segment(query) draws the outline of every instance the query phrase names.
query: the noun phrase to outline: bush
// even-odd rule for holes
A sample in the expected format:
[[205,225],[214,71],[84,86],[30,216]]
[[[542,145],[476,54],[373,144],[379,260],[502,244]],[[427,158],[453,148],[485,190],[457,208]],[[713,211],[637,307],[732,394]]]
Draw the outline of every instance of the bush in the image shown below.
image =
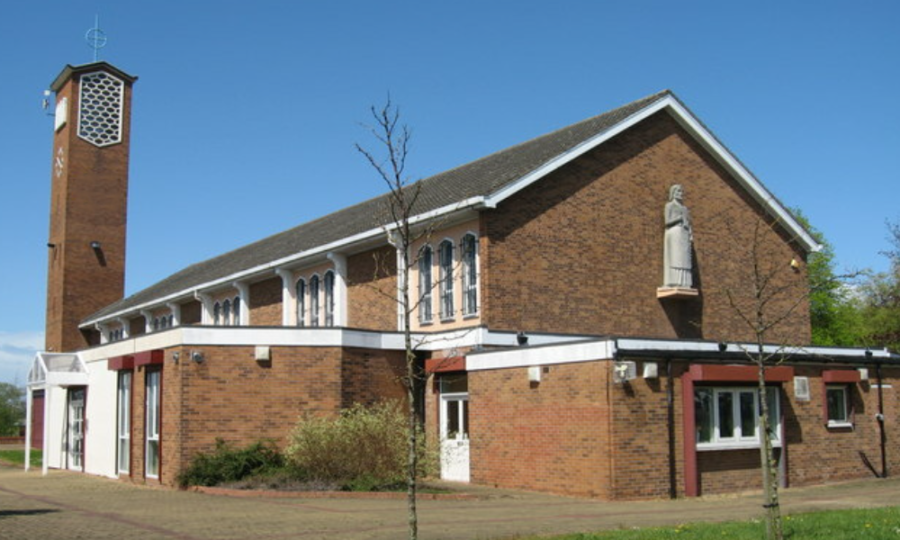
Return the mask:
[[213,486],[228,482],[236,482],[254,476],[269,474],[284,468],[284,459],[272,441],[258,441],[244,448],[236,448],[221,439],[217,439],[215,450],[209,453],[200,453],[196,455],[189,466],[179,474],[177,479],[180,487],[195,486]]
[[[406,480],[407,442],[407,419],[404,408],[397,401],[386,401],[367,407],[358,404],[344,411],[337,419],[307,418],[302,419],[291,434],[290,444],[286,451],[286,457],[290,465],[305,472],[310,478],[325,482],[336,482],[346,489],[368,491],[389,488],[404,484]],[[433,470],[437,461],[436,454],[425,447],[424,435],[420,430],[419,437],[420,474],[426,475]]]

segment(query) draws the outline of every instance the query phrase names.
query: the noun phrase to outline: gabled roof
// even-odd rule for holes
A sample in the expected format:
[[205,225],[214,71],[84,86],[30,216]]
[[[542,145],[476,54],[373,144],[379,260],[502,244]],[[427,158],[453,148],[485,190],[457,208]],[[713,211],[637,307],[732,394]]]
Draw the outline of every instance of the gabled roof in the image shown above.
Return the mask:
[[[666,90],[569,126],[419,181],[421,190],[413,215],[415,221],[472,208],[490,208],[572,160],[659,111],[666,110],[688,131],[772,214],[811,252],[819,247],[805,229],[670,91]],[[384,194],[191,266],[88,317],[81,326],[90,326],[101,321],[189,295],[196,290],[223,285],[286,266],[309,257],[337,250],[382,234],[388,220],[383,218],[388,196]]]

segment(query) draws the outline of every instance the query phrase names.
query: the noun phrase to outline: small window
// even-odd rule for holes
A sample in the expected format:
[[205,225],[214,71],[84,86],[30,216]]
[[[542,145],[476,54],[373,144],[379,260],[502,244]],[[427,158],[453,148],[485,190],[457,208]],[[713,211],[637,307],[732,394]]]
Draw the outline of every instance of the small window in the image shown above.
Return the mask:
[[827,423],[829,427],[847,427],[852,426],[851,410],[850,409],[848,387],[845,385],[826,385],[826,391],[827,413]]
[[334,272],[332,271],[325,272],[324,280],[325,326],[330,327],[334,325]]
[[454,316],[454,307],[453,266],[453,244],[448,240],[444,240],[439,247],[440,283],[440,315],[441,319],[452,319]]
[[310,282],[309,286],[310,290],[310,326],[315,327],[319,327],[319,297],[320,279],[318,275],[315,275],[310,278]]
[[463,302],[463,315],[466,316],[476,314],[478,309],[477,300],[478,295],[477,268],[477,242],[476,237],[472,234],[468,234],[463,237],[461,246],[462,252],[462,280]]
[[306,281],[301,278],[296,284],[297,315],[297,326],[301,327],[305,326],[306,304]]
[[420,294],[418,310],[420,323],[425,324],[432,322],[433,315],[432,306],[432,290],[433,286],[432,277],[433,253],[432,248],[426,245],[420,250],[418,263],[419,271],[419,290]]
[[233,319],[233,325],[241,325],[241,320],[240,316],[241,306],[240,297],[235,297],[233,301],[232,313]]

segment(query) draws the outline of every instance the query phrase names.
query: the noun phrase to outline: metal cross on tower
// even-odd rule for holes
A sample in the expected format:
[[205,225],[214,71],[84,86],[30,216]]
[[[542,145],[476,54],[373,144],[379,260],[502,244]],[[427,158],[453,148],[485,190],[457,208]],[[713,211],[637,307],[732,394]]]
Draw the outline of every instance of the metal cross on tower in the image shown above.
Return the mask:
[[95,18],[95,26],[87,31],[85,35],[85,39],[89,47],[93,48],[94,54],[93,61],[96,62],[99,60],[99,51],[106,46],[108,39],[105,33],[99,27],[99,14]]

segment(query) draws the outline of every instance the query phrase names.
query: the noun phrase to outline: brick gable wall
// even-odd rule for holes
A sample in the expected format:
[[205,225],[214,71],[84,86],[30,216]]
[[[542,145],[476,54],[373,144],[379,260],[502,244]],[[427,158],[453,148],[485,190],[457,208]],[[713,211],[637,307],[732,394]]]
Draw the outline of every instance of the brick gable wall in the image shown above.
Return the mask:
[[[661,112],[560,169],[483,214],[482,246],[484,306],[483,320],[493,329],[641,336],[667,338],[748,339],[752,336],[727,303],[726,290],[742,296],[748,289],[745,269],[750,265],[743,250],[752,244],[747,234],[764,218],[759,206],[750,200],[734,180],[667,115]],[[701,298],[681,302],[657,300],[656,291],[662,283],[664,211],[669,185],[683,183],[694,224],[695,276]],[[779,233],[765,227],[760,245],[779,270],[779,280],[802,286],[806,273],[790,271],[790,259],[803,260],[803,254]],[[808,343],[810,333],[807,303],[802,300],[791,319],[779,328],[796,343]],[[790,302],[784,301],[777,308],[786,309]]]

